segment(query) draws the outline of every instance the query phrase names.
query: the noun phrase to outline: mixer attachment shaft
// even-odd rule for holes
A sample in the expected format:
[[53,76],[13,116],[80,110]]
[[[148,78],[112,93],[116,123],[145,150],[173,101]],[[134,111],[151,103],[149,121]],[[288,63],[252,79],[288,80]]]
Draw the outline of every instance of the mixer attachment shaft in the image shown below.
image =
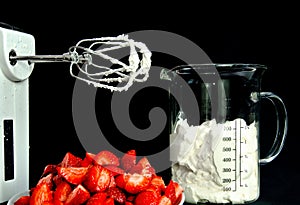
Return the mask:
[[25,56],[15,56],[11,55],[10,58],[11,64],[15,64],[18,61],[27,61],[30,63],[41,63],[60,62],[72,62],[85,63],[89,61],[89,58],[87,58],[83,56],[76,56],[68,54],[63,54],[61,55],[43,55]]

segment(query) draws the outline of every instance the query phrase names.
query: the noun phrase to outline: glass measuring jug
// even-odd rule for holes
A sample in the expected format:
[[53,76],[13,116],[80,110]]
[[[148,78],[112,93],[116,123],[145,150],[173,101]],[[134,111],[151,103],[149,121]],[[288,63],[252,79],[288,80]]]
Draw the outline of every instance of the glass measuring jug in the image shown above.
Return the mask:
[[[252,202],[259,198],[260,182],[259,166],[270,162],[277,157],[283,147],[287,131],[287,114],[285,106],[281,98],[271,92],[261,92],[261,81],[263,73],[267,70],[267,66],[252,64],[196,64],[179,66],[170,70],[161,72],[161,79],[169,80],[169,98],[170,108],[169,112],[170,138],[170,158],[172,162],[172,179],[179,182],[185,190],[186,202],[193,203],[225,203],[240,204]],[[274,142],[267,156],[261,159],[259,146],[260,130],[261,101],[267,99],[274,105],[277,118],[277,130]]]

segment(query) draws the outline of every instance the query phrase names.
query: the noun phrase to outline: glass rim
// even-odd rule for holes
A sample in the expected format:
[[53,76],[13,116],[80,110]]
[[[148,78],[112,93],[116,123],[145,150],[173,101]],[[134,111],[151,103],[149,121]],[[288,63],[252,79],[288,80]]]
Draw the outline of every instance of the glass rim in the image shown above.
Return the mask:
[[262,64],[242,63],[208,63],[206,64],[193,64],[179,65],[174,67],[169,71],[174,71],[179,74],[187,74],[191,73],[188,71],[193,70],[202,71],[205,73],[211,73],[215,71],[220,72],[231,72],[244,71],[248,71],[252,72],[258,70],[266,70],[267,66]]

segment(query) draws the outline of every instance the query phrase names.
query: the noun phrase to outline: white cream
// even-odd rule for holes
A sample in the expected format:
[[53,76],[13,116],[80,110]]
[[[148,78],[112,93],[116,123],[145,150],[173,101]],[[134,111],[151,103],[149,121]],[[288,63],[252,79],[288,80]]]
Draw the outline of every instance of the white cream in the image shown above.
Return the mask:
[[241,119],[237,119],[232,121],[227,121],[223,124],[217,124],[215,120],[207,121],[198,126],[190,126],[186,120],[179,119],[177,123],[174,132],[170,135],[172,168],[172,178],[181,184],[185,192],[186,202],[193,203],[201,202],[202,203],[208,202],[215,203],[230,203],[239,204],[253,201],[257,199],[259,194],[258,165],[258,149],[257,130],[254,122],[247,126],[245,121]]

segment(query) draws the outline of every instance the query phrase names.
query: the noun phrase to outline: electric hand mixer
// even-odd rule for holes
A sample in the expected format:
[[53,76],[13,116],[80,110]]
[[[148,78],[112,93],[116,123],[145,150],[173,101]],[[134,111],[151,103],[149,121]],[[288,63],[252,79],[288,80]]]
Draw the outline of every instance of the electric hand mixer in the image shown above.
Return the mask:
[[[69,52],[61,55],[35,55],[35,40],[32,35],[17,31],[0,27],[0,128],[1,132],[0,145],[0,203],[7,201],[15,194],[29,189],[29,114],[28,79],[32,72],[35,63],[60,62],[69,62],[71,76],[100,88],[110,89],[112,91],[122,91],[126,90],[131,86],[133,82],[142,82],[148,79],[151,62],[151,54],[146,45],[140,42],[135,42],[126,35],[122,35],[115,37],[107,37],[81,40],[74,46],[70,47]],[[108,55],[107,52],[128,47],[131,49],[127,64],[119,60]],[[97,58],[101,58],[106,60],[117,66],[116,68],[107,67],[97,64]],[[74,74],[75,69],[80,73]],[[137,47],[140,51],[135,51]]]

